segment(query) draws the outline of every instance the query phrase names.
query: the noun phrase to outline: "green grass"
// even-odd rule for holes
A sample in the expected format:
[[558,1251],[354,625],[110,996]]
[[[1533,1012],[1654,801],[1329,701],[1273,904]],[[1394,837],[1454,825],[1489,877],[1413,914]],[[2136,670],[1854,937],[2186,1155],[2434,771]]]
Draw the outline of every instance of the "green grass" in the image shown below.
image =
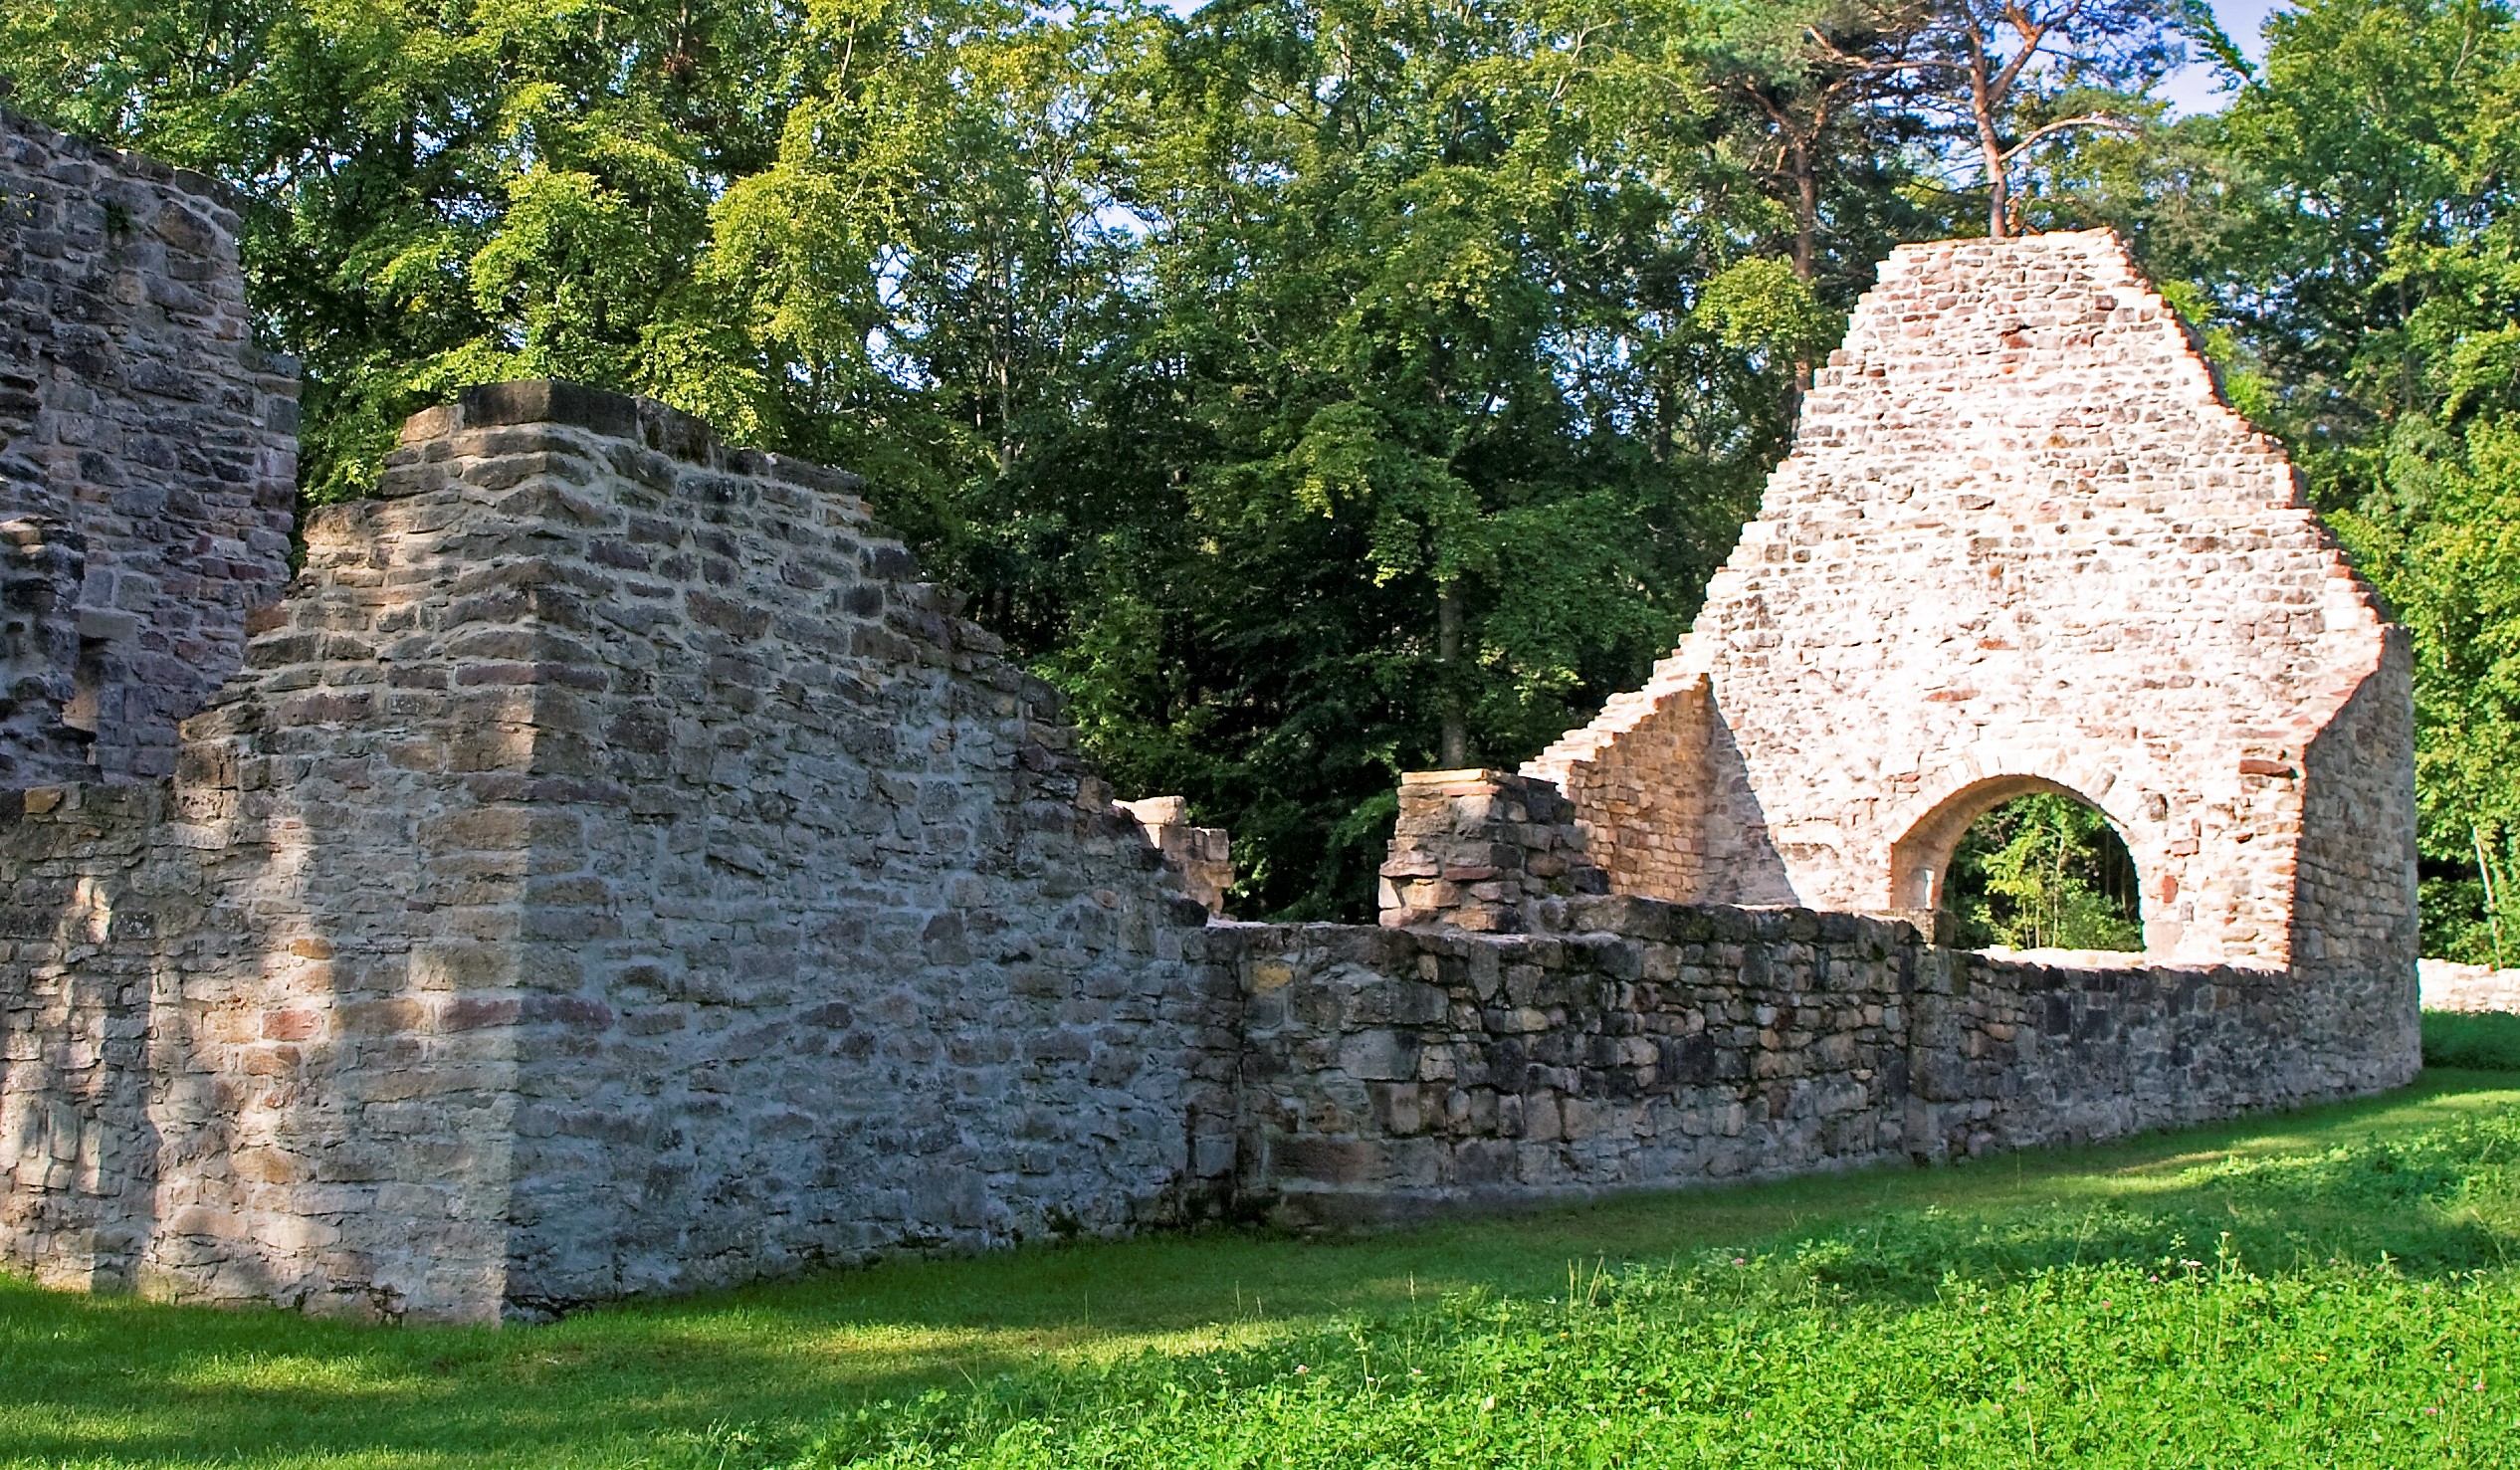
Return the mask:
[[2422,1051],[2426,1067],[2520,1071],[2520,1015],[2505,1013],[2469,1013],[2426,1011],[2421,1016]]
[[2520,1076],[2435,1070],[2393,1097],[2091,1149],[1682,1193],[1329,1241],[1230,1231],[895,1266],[579,1317],[532,1330],[363,1329],[271,1313],[216,1313],[52,1293],[0,1278],[0,1466],[781,1465],[1959,1464],[2520,1464]]

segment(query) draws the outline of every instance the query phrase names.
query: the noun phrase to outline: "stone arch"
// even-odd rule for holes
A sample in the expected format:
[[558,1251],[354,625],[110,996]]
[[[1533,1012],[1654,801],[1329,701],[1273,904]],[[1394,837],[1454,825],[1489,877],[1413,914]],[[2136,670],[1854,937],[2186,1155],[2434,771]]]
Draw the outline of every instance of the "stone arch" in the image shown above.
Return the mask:
[[2144,825],[2131,819],[2136,813],[2112,809],[2111,795],[2133,795],[2132,785],[2115,779],[2113,772],[2100,772],[2097,779],[2061,780],[2025,771],[1974,775],[1953,782],[1907,806],[1906,819],[1891,822],[1897,834],[1889,847],[1888,898],[1891,912],[1924,918],[1942,906],[1944,877],[1963,837],[1977,820],[2000,806],[2024,796],[2042,793],[2061,795],[2100,814],[2123,845],[2137,872],[2140,912],[2148,952],[2155,947],[2159,882],[2166,855],[2145,839]]

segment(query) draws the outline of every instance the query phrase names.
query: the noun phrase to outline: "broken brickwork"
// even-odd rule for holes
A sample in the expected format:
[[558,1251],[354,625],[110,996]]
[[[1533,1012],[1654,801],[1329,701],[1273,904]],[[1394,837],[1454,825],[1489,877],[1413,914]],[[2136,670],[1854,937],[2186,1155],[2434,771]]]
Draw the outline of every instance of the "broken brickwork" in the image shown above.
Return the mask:
[[1190,825],[1187,800],[1178,796],[1156,796],[1115,803],[1138,825],[1149,843],[1163,856],[1188,894],[1214,915],[1223,915],[1226,895],[1234,880],[1229,833],[1224,829]]
[[1554,899],[1609,892],[1609,880],[1587,853],[1586,833],[1575,823],[1575,808],[1551,784],[1504,771],[1466,769],[1404,773],[1390,854],[1380,869],[1380,923],[1385,927],[1438,926],[1480,933],[1513,933],[1534,927],[1536,911]]

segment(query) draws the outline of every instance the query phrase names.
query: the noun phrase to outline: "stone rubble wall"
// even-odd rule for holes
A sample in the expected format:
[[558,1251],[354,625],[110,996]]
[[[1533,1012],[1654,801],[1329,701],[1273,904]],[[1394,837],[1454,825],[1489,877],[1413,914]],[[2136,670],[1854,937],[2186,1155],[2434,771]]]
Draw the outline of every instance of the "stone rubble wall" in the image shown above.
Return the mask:
[[1174,873],[1185,894],[1199,902],[1213,916],[1223,916],[1225,898],[1235,879],[1229,831],[1189,825],[1185,797],[1159,796],[1115,802],[1116,808],[1127,814]]
[[[1684,643],[1650,685],[1525,767],[1564,786],[1592,831],[1707,856],[1690,870],[1607,862],[1640,892],[1673,899],[1883,913],[1928,913],[1949,847],[1984,810],[2031,790],[2067,790],[2109,816],[2142,874],[2147,946],[2166,960],[2283,965],[2291,955],[2295,867],[2305,861],[2302,762],[2365,680],[2381,675],[2386,638],[2372,601],[2305,505],[2284,453],[2224,404],[2185,327],[2107,231],[1900,247],[1806,397],[1797,438]],[[2394,933],[2411,847],[2370,854],[2389,873],[2321,899],[2324,925]],[[2370,786],[2338,806],[2379,811],[2405,790],[2412,749],[2399,743],[2322,778]],[[1708,743],[1675,765],[1649,712],[1708,699]],[[2369,901],[2379,909],[2358,919],[2338,906]],[[2412,971],[2412,940],[2388,963]]]
[[1518,933],[1534,926],[1544,905],[1575,895],[1607,893],[1608,879],[1586,854],[1586,833],[1575,823],[1575,808],[1551,784],[1504,771],[1466,769],[1405,773],[1400,786],[1394,833],[1379,871],[1379,923],[1386,927],[1439,926],[1477,933]]
[[[638,401],[536,382],[482,389],[412,421],[374,499],[318,512],[290,595],[254,616],[246,670],[192,721],[170,780],[33,788],[0,796],[0,1257],[55,1283],[380,1319],[495,1320],[915,1251],[1124,1231],[1227,1208],[1321,1223],[2096,1138],[2397,1084],[2416,1067],[2409,988],[2367,958],[2399,941],[2350,890],[2395,870],[2340,846],[2303,892],[2345,891],[2344,924],[2307,910],[2293,971],[1957,954],[1895,921],[1607,897],[1573,806],[1544,781],[1497,771],[1434,772],[1407,782],[1389,884],[1404,901],[1380,928],[1212,924],[1192,885],[1076,756],[1053,701],[872,525],[846,476],[718,444],[696,420]],[[2403,737],[2403,662],[2387,657],[2288,776],[2319,820],[2390,832],[2358,771]]]
[[2377,1090],[2410,1080],[2420,1062],[2395,1017],[2405,1001],[2383,977],[2330,971],[2310,982],[2270,968],[2072,965],[1932,946],[1907,923],[1797,910],[1683,906],[1623,896],[1563,901],[1552,932],[1496,936],[1434,928],[1239,927],[1232,932],[1245,1007],[1241,1198],[1288,1224],[1335,1224],[1911,1159],[1922,1162],[2046,1144],[2081,1142]]
[[82,558],[69,607],[69,642],[51,630],[39,641],[46,668],[29,672],[30,640],[5,628],[24,614],[14,605],[0,613],[11,712],[0,785],[146,780],[173,772],[179,720],[201,709],[241,662],[246,611],[273,599],[286,579],[296,476],[297,365],[256,349],[236,252],[240,221],[231,195],[212,179],[60,134],[0,108],[0,524],[34,523],[13,534],[73,550]]
[[845,476],[718,445],[698,422],[646,404],[549,384],[509,384],[415,419],[376,500],[324,509],[309,524],[307,568],[283,603],[257,617],[247,673],[187,729],[180,771],[163,785],[36,790],[0,826],[1,1252],[29,1268],[190,1301],[272,1301],[347,1315],[492,1320],[641,1292],[692,1289],[904,1249],[969,1248],[1181,1218],[1207,1207],[1231,1171],[1232,1054],[1199,907],[1075,755],[1047,689],[1012,666],[866,517]]
[[[2299,787],[2302,814],[2293,853],[2290,891],[2287,952],[2294,975],[2308,986],[2364,984],[2386,997],[2357,1022],[2383,1032],[2373,1043],[2420,1053],[2417,959],[2419,941],[2412,646],[2405,630],[2392,626],[2368,670],[2342,672],[2335,711],[2315,733],[2296,731],[2299,776],[2273,778]],[[2316,1031],[2300,1033],[2301,1044],[2315,1046],[2333,1039]]]
[[2420,1005],[2423,1010],[2520,1013],[2520,967],[2497,969],[2485,964],[2467,964],[2438,959],[2423,959],[2419,966]]

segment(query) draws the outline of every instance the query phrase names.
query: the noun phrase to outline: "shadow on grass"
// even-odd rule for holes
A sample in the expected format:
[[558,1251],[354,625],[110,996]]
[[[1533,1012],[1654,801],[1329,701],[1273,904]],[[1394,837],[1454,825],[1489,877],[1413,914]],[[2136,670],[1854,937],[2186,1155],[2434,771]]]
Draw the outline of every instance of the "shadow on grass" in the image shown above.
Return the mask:
[[2425,1011],[2421,1017],[2421,1051],[2426,1067],[2484,1069],[2520,1072],[2520,1013]]
[[802,1442],[835,1412],[870,1399],[1053,1364],[1250,1345],[1317,1330],[1340,1315],[1385,1316],[1452,1292],[1538,1298],[1566,1291],[1570,1263],[1662,1263],[1725,1247],[1810,1254],[1813,1272],[1867,1294],[1927,1296],[1946,1272],[2003,1278],[2058,1263],[2239,1249],[2257,1270],[2388,1253],[2408,1271],[2430,1272],[2501,1263],[2514,1235],[2512,1219],[2450,1195],[2397,1141],[2520,1107],[2520,1076],[2431,1071],[2393,1096],[2084,1149],[2015,1155],[1934,1170],[1883,1169],[1747,1186],[1635,1195],[1594,1204],[1324,1240],[1230,1230],[1021,1251],[977,1260],[907,1262],[695,1298],[595,1311],[540,1329],[353,1328],[273,1312],[231,1314],[50,1293],[0,1278],[0,1462],[115,1465],[714,1465],[739,1440],[738,1462]]

